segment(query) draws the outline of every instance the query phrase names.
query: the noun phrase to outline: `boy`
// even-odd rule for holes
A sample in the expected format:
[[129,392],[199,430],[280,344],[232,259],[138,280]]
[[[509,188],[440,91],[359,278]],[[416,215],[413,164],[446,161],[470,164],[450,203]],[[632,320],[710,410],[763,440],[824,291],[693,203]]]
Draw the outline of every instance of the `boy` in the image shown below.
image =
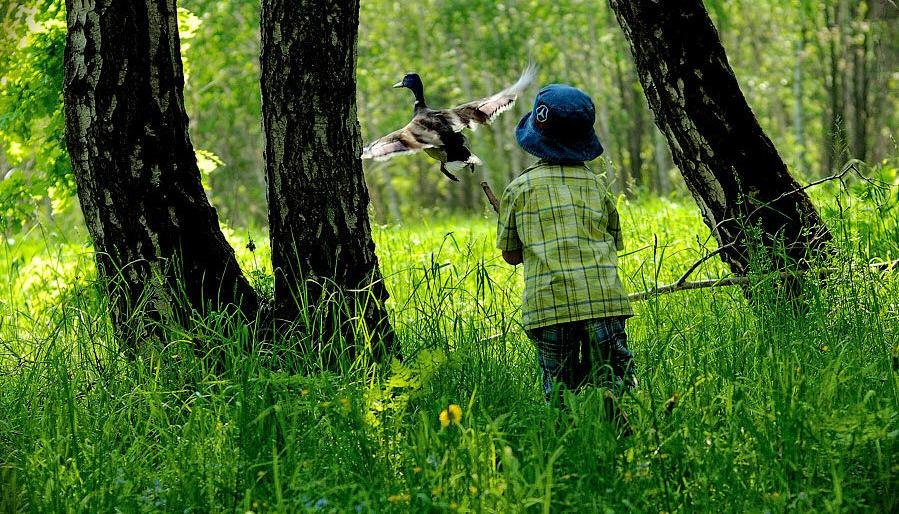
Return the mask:
[[[549,402],[555,381],[573,392],[587,384],[624,387],[636,385],[625,329],[625,319],[633,313],[617,273],[617,252],[623,248],[617,211],[611,198],[605,176],[593,173],[584,163],[599,157],[603,149],[593,129],[595,109],[591,98],[578,89],[564,85],[552,84],[540,90],[535,99],[533,110],[522,118],[516,130],[516,140],[524,150],[541,159],[506,186],[502,197],[497,236],[497,246],[508,264],[524,264],[523,326],[537,348],[545,398]],[[607,399],[608,414],[621,423],[626,421],[611,400]]]

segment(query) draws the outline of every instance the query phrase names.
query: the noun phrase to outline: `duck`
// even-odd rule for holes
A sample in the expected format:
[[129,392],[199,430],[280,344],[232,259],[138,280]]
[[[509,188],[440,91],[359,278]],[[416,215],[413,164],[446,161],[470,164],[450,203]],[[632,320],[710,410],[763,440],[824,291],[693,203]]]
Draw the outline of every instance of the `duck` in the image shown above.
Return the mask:
[[414,95],[413,117],[407,125],[375,140],[364,147],[360,158],[381,161],[397,156],[422,151],[440,163],[440,171],[451,181],[460,181],[453,173],[466,168],[473,172],[476,165],[481,165],[482,161],[469,149],[467,137],[461,132],[465,129],[475,130],[482,125],[489,125],[501,114],[513,106],[519,94],[528,88],[536,78],[536,66],[529,65],[514,84],[493,95],[464,103],[448,109],[432,109],[427,105],[424,94],[424,86],[420,76],[413,72],[407,73],[400,82],[394,84],[393,88],[409,88]]

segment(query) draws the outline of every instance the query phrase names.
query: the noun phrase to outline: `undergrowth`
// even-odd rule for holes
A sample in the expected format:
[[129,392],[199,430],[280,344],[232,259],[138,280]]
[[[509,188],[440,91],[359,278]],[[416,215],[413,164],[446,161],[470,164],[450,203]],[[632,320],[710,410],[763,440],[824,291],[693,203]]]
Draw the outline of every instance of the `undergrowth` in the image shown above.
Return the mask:
[[[601,390],[568,397],[565,411],[543,404],[534,352],[520,328],[520,270],[503,265],[495,253],[492,218],[453,218],[375,229],[379,254],[391,294],[389,305],[406,360],[378,365],[361,357],[341,364],[339,372],[317,368],[313,356],[299,354],[285,341],[263,350],[250,331],[224,315],[198,319],[196,333],[182,334],[170,326],[165,344],[151,341],[132,359],[118,352],[87,249],[78,239],[43,233],[6,243],[0,261],[7,282],[0,303],[0,511],[109,512],[195,512],[616,511],[801,511],[895,511],[899,506],[899,281],[894,274],[868,271],[867,262],[899,257],[895,191],[878,198],[860,191],[819,193],[818,201],[840,249],[824,282],[803,281],[803,310],[788,311],[769,277],[755,276],[751,303],[737,287],[669,294],[636,304],[628,329],[641,386],[621,399],[635,434],[620,438],[604,419]],[[620,205],[629,252],[620,262],[627,287],[634,292],[676,279],[689,264],[715,247],[692,204],[685,200],[649,199]],[[246,236],[229,232],[245,268],[264,285],[267,276],[265,248],[246,250]],[[695,279],[721,276],[726,268],[712,259],[697,271]],[[224,371],[194,344],[198,337],[225,359]],[[459,405],[460,419],[440,414],[451,405]],[[295,359],[270,358],[294,353]]]

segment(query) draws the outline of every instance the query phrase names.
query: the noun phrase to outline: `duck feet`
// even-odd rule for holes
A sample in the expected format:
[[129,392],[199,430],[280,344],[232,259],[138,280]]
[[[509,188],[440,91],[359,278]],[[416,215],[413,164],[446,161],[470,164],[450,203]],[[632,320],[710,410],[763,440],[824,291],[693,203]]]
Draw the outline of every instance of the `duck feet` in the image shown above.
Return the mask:
[[454,175],[448,171],[443,163],[441,163],[440,167],[440,171],[451,180],[457,182],[460,180]]

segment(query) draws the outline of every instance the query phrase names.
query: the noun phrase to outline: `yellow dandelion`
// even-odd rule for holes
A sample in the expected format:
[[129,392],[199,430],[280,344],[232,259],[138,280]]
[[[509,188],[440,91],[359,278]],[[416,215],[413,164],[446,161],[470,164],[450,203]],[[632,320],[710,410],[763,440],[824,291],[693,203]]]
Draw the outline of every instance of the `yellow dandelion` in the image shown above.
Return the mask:
[[460,406],[456,404],[450,404],[447,408],[441,411],[438,417],[441,427],[446,428],[451,424],[460,425],[462,418],[462,410]]
[[476,486],[472,485],[469,486],[469,491],[472,496],[477,495],[478,491],[478,489]]
[[449,404],[448,409],[449,419],[451,423],[456,424],[460,424],[462,419],[462,410],[460,406],[456,404]]
[[413,468],[413,472],[416,474],[418,474],[422,472],[422,468],[420,466],[416,466]]
[[348,398],[342,397],[344,398],[340,398],[339,402],[341,406],[344,411],[349,411],[350,409],[350,402]]

